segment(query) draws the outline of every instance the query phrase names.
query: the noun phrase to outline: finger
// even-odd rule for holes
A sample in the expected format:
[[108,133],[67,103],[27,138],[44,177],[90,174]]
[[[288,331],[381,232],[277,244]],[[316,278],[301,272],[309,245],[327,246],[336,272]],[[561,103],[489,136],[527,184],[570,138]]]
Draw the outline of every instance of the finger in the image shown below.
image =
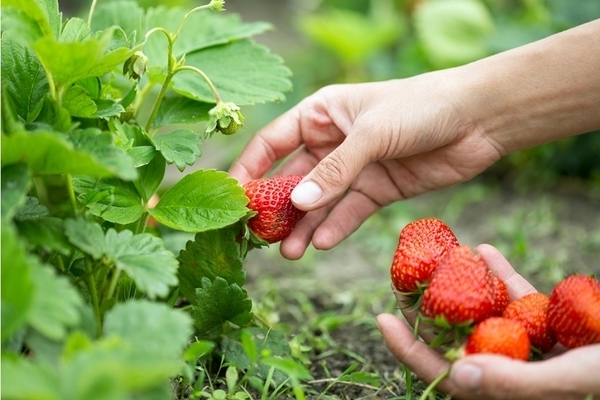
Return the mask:
[[520,399],[534,400],[539,399],[553,400],[564,399],[583,399],[589,394],[600,395],[600,380],[598,380],[596,371],[600,370],[600,345],[579,348],[549,360],[537,362],[526,362],[495,355],[478,355],[468,356],[454,363],[451,370],[450,380],[458,391],[459,398]]
[[310,212],[301,220],[295,226],[291,234],[280,243],[280,253],[286,258],[292,260],[296,260],[301,258],[310,244],[314,233],[317,228],[327,216],[330,207],[324,207],[324,208]]
[[504,256],[494,247],[488,244],[481,244],[476,249],[488,266],[506,285],[509,295],[511,301],[522,297],[527,294],[536,292],[537,290],[527,280],[517,273]]

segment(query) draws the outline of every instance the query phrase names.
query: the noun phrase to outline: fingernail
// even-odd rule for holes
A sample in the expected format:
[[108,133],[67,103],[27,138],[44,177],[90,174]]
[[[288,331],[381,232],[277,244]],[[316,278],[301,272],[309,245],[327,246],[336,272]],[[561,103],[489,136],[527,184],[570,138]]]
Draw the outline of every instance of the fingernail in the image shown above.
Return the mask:
[[313,204],[321,198],[322,194],[322,190],[319,185],[312,181],[308,181],[303,183],[299,185],[293,190],[292,195],[292,201],[297,204],[308,206]]
[[473,391],[479,388],[481,383],[482,377],[482,372],[481,368],[475,365],[471,364],[455,364],[452,369],[451,378],[455,383],[458,386],[469,391]]

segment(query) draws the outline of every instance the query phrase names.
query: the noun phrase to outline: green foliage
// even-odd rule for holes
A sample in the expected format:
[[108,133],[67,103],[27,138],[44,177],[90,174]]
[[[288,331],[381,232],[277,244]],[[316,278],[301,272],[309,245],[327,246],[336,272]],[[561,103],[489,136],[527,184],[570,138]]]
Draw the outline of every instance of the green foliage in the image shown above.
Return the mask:
[[[237,331],[253,324],[252,303],[246,291],[242,263],[247,245],[243,234],[249,210],[243,188],[223,171],[202,168],[184,176],[158,198],[170,163],[182,172],[199,158],[204,128],[196,125],[208,121],[211,110],[224,104],[239,111],[239,106],[285,99],[284,92],[290,89],[289,72],[278,57],[251,39],[271,27],[266,22],[245,23],[236,15],[219,15],[213,2],[189,11],[175,7],[143,8],[133,1],[93,3],[88,19],[62,17],[56,0],[7,0],[2,3],[2,222],[2,398],[13,399],[165,399],[174,397],[173,389],[196,385],[202,393],[202,380],[195,373],[199,365],[223,354],[222,341],[242,341]],[[169,238],[186,232],[197,234],[178,257],[166,243],[177,243]],[[285,380],[306,376],[277,364],[283,371],[279,392],[294,390]],[[228,367],[227,386],[241,393],[238,367]]]

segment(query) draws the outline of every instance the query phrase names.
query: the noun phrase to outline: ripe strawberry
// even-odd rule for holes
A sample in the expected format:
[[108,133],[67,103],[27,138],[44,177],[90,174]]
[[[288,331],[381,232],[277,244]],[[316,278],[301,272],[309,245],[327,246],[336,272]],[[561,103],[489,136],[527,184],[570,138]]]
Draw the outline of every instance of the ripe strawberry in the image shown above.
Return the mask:
[[600,281],[588,276],[580,275],[572,275],[557,284],[550,295],[548,310],[548,322],[551,328],[555,331],[558,341],[569,348],[573,348],[596,343],[600,343]]
[[458,241],[451,229],[443,222],[434,218],[426,218],[409,223],[402,229],[390,271],[393,285],[399,292],[417,292],[420,285],[427,283],[430,279],[436,266],[449,249],[458,246]]
[[468,338],[464,348],[464,354],[490,353],[504,355],[514,359],[524,360],[528,360],[530,353],[530,341],[526,329],[517,321],[501,317],[492,317],[483,321],[477,325],[472,333]]
[[248,208],[258,213],[248,221],[248,225],[255,235],[269,243],[274,243],[282,240],[288,236],[294,228],[297,222],[305,216],[306,212],[298,209],[291,203],[291,192],[303,177],[295,175],[288,175],[252,180],[243,185],[245,193],[249,200]]
[[505,309],[509,303],[509,297],[507,288],[504,282],[492,272],[489,271],[492,281],[494,297],[493,303],[493,307],[492,316],[502,316]]
[[512,302],[507,306],[502,315],[505,318],[511,319],[519,322],[523,325],[527,332],[532,346],[538,349],[543,353],[549,351],[556,343],[556,338],[553,332],[548,325],[548,315],[549,297],[542,293],[537,292],[526,295]]
[[477,323],[491,316],[493,307],[494,296],[492,281],[485,261],[468,246],[458,246],[449,250],[439,263],[423,296],[421,310],[423,315],[435,319],[444,318],[449,324],[461,324],[469,322]]

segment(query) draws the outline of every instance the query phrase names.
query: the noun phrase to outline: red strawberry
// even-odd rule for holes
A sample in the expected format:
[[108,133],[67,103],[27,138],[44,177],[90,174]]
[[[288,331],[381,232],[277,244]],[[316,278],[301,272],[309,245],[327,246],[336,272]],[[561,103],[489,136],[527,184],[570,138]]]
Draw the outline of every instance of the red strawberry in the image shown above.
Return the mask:
[[530,341],[526,329],[517,321],[501,317],[492,317],[483,321],[477,325],[472,333],[468,338],[464,348],[464,354],[490,353],[504,355],[514,359],[524,360],[528,360],[530,353]]
[[509,297],[507,288],[504,282],[492,272],[490,270],[490,276],[492,280],[494,296],[492,316],[502,316],[505,309],[509,303]]
[[436,266],[449,249],[458,246],[458,241],[451,229],[443,222],[434,218],[426,218],[409,223],[402,229],[390,271],[393,285],[399,292],[417,292],[419,285],[427,283],[430,279]]
[[248,225],[255,235],[269,243],[274,243],[282,240],[288,236],[294,228],[297,222],[305,216],[306,212],[298,209],[291,203],[291,192],[303,177],[295,175],[288,175],[252,180],[243,185],[245,193],[249,200],[248,208],[258,213],[248,221]]
[[502,315],[505,318],[511,319],[519,322],[523,325],[527,332],[532,345],[543,353],[549,351],[556,343],[556,338],[553,332],[548,325],[548,316],[549,296],[539,292],[526,295],[512,302],[507,306]]
[[439,263],[423,296],[421,310],[424,316],[436,319],[443,317],[449,324],[461,324],[469,321],[476,323],[490,317],[492,313],[494,297],[492,281],[485,261],[468,246],[458,246],[449,250]]
[[550,295],[548,311],[548,322],[551,328],[555,331],[558,341],[569,348],[573,348],[596,343],[600,343],[600,281],[588,276],[580,275],[572,275],[557,284]]

